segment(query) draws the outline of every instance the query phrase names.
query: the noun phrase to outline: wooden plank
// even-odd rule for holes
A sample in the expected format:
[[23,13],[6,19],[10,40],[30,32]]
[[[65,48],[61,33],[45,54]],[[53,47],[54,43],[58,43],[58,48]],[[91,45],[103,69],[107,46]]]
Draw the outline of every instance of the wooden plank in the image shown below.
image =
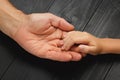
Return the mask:
[[49,11],[61,17],[62,17],[75,26],[76,31],[77,30],[81,29],[79,30],[83,30],[85,26],[88,22],[91,17],[95,11],[97,7],[98,7],[102,0],[66,0],[60,1],[62,0],[56,0],[52,6]]
[[[0,38],[1,36],[0,43],[0,79],[1,79],[8,68],[12,63],[14,59],[14,54],[11,53],[13,53],[12,50],[13,46],[12,48],[11,41],[13,43],[10,39],[4,35],[5,34],[0,33]],[[15,44],[13,44],[13,45],[14,45]]]
[[53,4],[54,0],[46,0],[48,1],[44,0],[10,0],[11,3],[17,8],[23,11],[23,12],[28,14],[33,13],[47,12],[48,12],[48,10],[52,4]]
[[[113,4],[114,3],[108,0],[104,0],[103,2],[97,10],[96,12],[87,25],[84,30],[85,31],[86,31],[98,37],[103,37],[116,38],[120,38],[120,13],[118,9],[116,8],[115,7]],[[96,65],[99,65],[93,70],[94,69],[89,70],[93,72],[90,74],[86,74],[82,76],[84,76],[83,78],[87,75],[89,75],[89,78],[87,79],[81,79],[84,80],[119,80],[119,78],[120,77],[116,76],[116,78],[114,78],[116,74],[117,75],[120,75],[120,73],[114,72],[118,70],[118,66],[120,69],[120,66],[117,65],[117,67],[113,66],[113,64],[116,64],[116,59],[115,61],[117,55],[104,55],[100,57],[99,56],[98,62],[97,60]],[[119,64],[120,59],[118,59],[117,64]],[[101,63],[101,60],[104,61],[106,62]],[[113,69],[115,70],[111,70],[111,68]],[[115,0],[116,3],[117,0]],[[100,66],[100,68],[97,67]],[[113,73],[112,74],[112,75],[109,74]],[[106,60],[107,58],[107,62]],[[96,57],[97,59],[97,56]]]
[[[119,78],[120,72],[116,73],[116,72],[119,68],[119,58],[117,58],[117,60],[115,55],[110,55],[92,56],[88,56],[81,61],[77,62],[73,62],[65,63],[55,62],[47,60],[37,59],[39,58],[34,57],[18,47],[19,46],[14,46],[17,48],[14,48],[20,51],[14,56],[16,57],[14,61],[10,65],[4,73],[1,80],[55,80],[104,80],[119,80]],[[65,1],[58,0],[52,1],[48,0],[48,2],[45,0],[11,0],[12,3],[19,9],[24,11],[25,13],[40,12],[50,12],[64,18],[74,25],[76,28],[76,30],[85,31],[89,32],[94,35],[98,37],[104,37],[119,38],[120,36],[120,29],[119,24],[120,26],[120,20],[119,5],[112,5],[118,3],[115,1],[120,1],[118,0],[112,0],[112,2],[109,0],[99,0],[63,0]],[[8,51],[7,56],[9,52],[10,54],[11,52],[11,48],[4,46],[5,50],[3,51]],[[12,50],[12,54],[16,54],[16,51]],[[6,41],[3,40],[3,42],[2,48]],[[12,59],[9,60],[14,60],[13,56]],[[6,59],[6,63],[9,59],[9,57],[7,61]],[[116,64],[115,60],[116,61],[118,62]],[[7,62],[10,63],[12,62]]]
[[[30,56],[29,53],[25,52],[22,50],[16,57],[16,58],[9,68],[8,69],[5,74],[1,80],[52,80],[53,78],[53,74],[50,69],[50,68],[54,69],[52,67],[54,65],[49,64],[52,63],[46,60],[47,61],[45,61],[41,59],[39,59],[35,57],[34,58],[31,54]],[[51,65],[51,67],[50,66]]]

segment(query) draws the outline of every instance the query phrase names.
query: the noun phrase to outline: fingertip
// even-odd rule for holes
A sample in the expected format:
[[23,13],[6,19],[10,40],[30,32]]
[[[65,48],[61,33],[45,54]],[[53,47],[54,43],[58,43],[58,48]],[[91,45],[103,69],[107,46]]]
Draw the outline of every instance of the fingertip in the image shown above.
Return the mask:
[[61,49],[64,51],[68,51],[69,49],[67,46],[63,45]]
[[60,22],[60,25],[63,30],[69,31],[74,30],[74,26],[66,21],[66,20],[62,19]]
[[70,52],[72,56],[72,61],[80,61],[82,59],[82,55],[80,53],[74,52]]
[[45,58],[48,59],[54,60],[54,61],[67,62],[72,60],[72,56],[67,52],[61,51],[63,52],[55,51],[51,51],[48,53],[47,54]]
[[61,48],[64,52],[65,49],[64,44]]
[[68,62],[72,60],[72,56],[67,52],[62,52],[61,55],[62,59],[59,60],[63,62]]
[[81,57],[86,57],[88,55],[85,53],[79,53],[83,56]]
[[63,40],[62,40],[58,41],[58,42],[57,46],[60,47],[62,47],[64,45]]
[[63,37],[64,39],[67,35],[67,33],[63,33]]
[[62,39],[60,42],[61,45],[64,45],[64,43]]

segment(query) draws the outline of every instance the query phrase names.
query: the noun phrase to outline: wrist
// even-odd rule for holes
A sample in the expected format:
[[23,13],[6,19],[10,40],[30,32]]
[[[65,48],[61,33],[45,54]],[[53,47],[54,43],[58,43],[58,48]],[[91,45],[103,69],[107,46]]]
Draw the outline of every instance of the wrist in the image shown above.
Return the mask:
[[110,45],[108,44],[109,42],[108,43],[108,38],[101,38],[100,40],[101,48],[101,52],[99,53],[104,54],[110,53],[109,48]]
[[1,2],[0,0],[0,29],[2,32],[10,37],[13,37],[20,26],[24,24],[22,23],[26,23],[24,22],[28,20],[25,19],[27,19],[27,15],[25,15],[22,11],[18,10],[14,7],[6,0],[2,0]]
[[9,15],[9,13],[5,13],[2,18],[0,15],[0,30],[4,33],[10,37],[14,36],[14,35],[19,27],[21,26],[24,21],[27,21],[25,20],[27,16],[25,14],[18,10],[15,10],[17,11],[13,13],[15,14],[10,13]]

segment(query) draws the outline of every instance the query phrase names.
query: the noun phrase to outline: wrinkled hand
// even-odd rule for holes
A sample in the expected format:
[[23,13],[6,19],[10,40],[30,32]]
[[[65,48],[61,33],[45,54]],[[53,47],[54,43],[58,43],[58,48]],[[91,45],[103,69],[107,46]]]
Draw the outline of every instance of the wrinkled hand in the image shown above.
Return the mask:
[[61,18],[48,13],[44,13],[46,14],[32,14],[28,16],[28,21],[27,21],[23,24],[21,25],[17,31],[14,36],[14,40],[27,51],[32,54],[38,57],[43,58],[54,60],[61,61],[68,61],[73,60],[71,61],[76,61],[81,59],[81,55],[75,52],[69,51],[62,51],[60,47],[61,46],[60,39],[61,39],[64,32],[64,31],[68,31],[73,30],[73,26],[68,23],[63,19]]

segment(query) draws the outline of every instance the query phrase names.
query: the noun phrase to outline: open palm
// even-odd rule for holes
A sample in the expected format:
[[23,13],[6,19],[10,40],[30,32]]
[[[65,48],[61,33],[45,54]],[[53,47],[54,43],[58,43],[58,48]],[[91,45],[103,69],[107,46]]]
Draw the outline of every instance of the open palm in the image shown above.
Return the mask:
[[[66,30],[69,31],[73,29],[73,27],[64,20],[60,18],[55,16],[55,18],[53,15],[49,14],[33,14],[29,16],[29,22],[28,20],[27,24],[22,25],[18,30],[15,35],[15,39],[17,43],[25,49],[25,50],[34,55],[38,57],[43,58],[54,60],[61,61],[68,61],[72,60],[73,57],[75,57],[74,61],[75,60],[79,60],[81,58],[80,54],[76,53],[77,52],[65,51],[67,52],[61,51],[61,48],[59,46],[61,45],[60,40],[62,37],[64,31],[62,30]],[[53,19],[54,17],[54,21]]]

